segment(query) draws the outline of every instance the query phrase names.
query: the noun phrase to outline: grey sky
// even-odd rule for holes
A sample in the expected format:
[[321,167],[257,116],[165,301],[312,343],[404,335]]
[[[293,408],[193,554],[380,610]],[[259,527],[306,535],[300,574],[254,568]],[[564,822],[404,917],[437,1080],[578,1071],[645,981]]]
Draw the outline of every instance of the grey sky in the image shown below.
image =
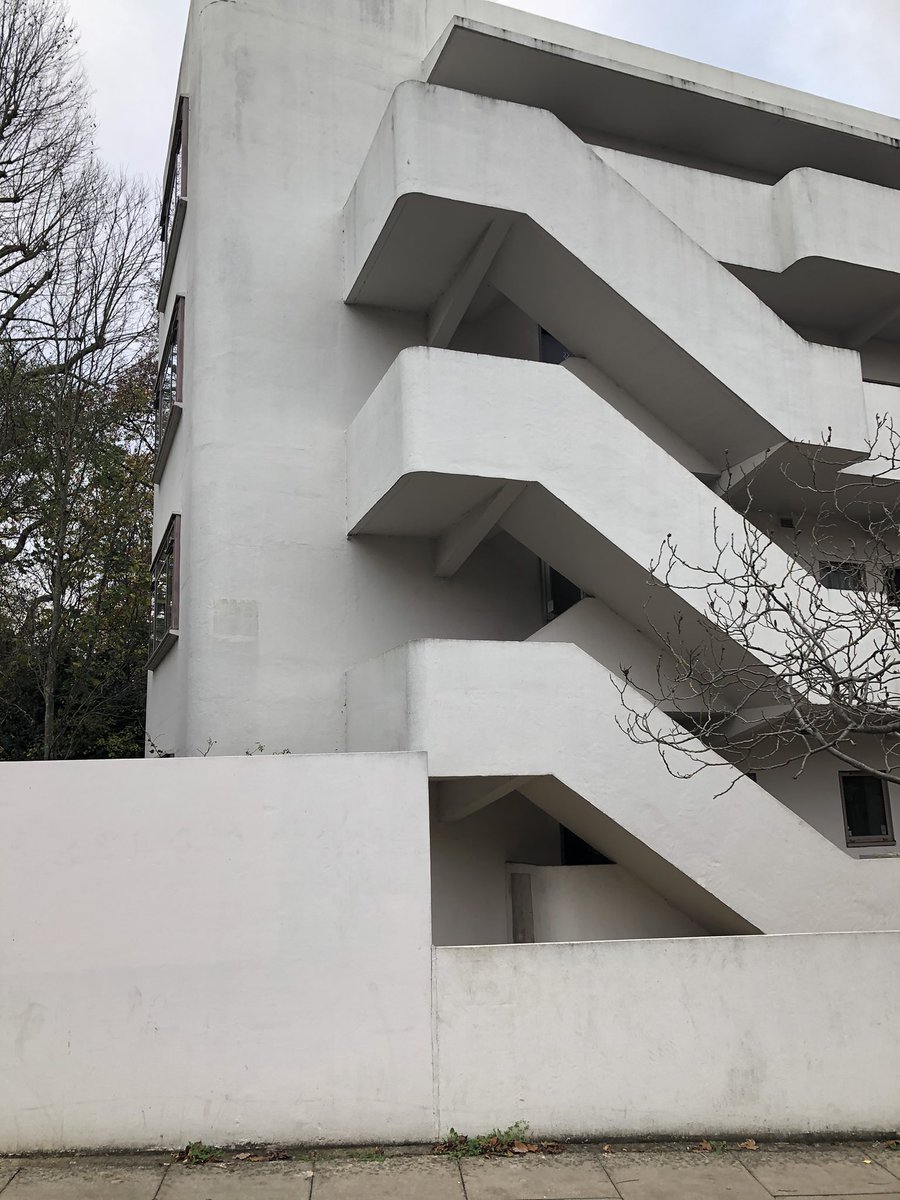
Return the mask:
[[[517,0],[516,6],[616,36],[879,111],[900,115],[900,68],[896,65],[900,40],[900,0]],[[100,150],[109,161],[154,178],[160,172],[168,130],[188,0],[69,0],[70,9],[81,30],[81,49],[94,94]]]

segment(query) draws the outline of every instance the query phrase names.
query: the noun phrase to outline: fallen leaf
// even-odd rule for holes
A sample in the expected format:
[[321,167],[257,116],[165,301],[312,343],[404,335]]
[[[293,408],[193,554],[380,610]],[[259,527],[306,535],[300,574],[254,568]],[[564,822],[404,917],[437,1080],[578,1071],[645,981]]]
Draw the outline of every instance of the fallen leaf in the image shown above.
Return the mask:
[[872,1160],[868,1158],[864,1158],[863,1161],[866,1164],[871,1164]]
[[713,1148],[711,1143],[707,1139],[701,1140],[697,1149],[702,1152],[711,1152]]
[[739,1148],[754,1151],[759,1149],[758,1144],[754,1138],[749,1138],[741,1143]]
[[523,1143],[519,1141],[514,1141],[511,1148],[514,1154],[528,1154],[528,1147]]
[[612,1147],[608,1143],[602,1145],[602,1153],[607,1154],[612,1154],[613,1152]]

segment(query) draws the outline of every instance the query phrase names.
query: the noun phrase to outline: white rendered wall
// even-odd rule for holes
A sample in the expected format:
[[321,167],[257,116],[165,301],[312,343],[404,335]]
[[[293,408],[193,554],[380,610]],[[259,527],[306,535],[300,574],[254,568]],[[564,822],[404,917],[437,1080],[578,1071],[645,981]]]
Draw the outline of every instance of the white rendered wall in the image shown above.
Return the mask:
[[451,1125],[473,1131],[524,1119],[539,1133],[585,1135],[847,1132],[893,1128],[900,1061],[897,995],[900,937],[897,933],[593,942],[549,945],[430,949],[427,783],[424,756],[383,754],[2,765],[0,769],[0,954],[0,1152],[178,1146],[197,1138],[211,1143],[430,1140]]
[[502,944],[510,940],[508,927],[506,864],[512,861],[558,864],[560,860],[560,828],[558,822],[521,795],[514,793],[459,821],[442,822],[433,810],[431,827],[432,909],[433,943],[438,945]]
[[186,295],[185,408],[155,507],[155,545],[172,511],[182,512],[181,628],[178,644],[150,677],[148,731],[163,751],[197,755],[213,739],[213,754],[239,754],[256,743],[296,752],[341,750],[344,745],[343,680],[347,666],[413,636],[520,638],[532,632],[540,620],[539,577],[532,558],[507,542],[475,556],[452,581],[434,578],[432,549],[426,542],[346,542],[344,432],[400,348],[424,341],[424,321],[418,316],[353,311],[342,304],[342,208],[395,85],[418,74],[425,49],[425,4],[371,5],[349,0],[242,0],[227,4],[194,3],[178,90],[190,95],[188,210],[163,327],[167,326],[176,293]]
[[[848,854],[854,857],[893,856],[898,852],[897,844],[847,845],[841,794],[840,773],[852,768],[827,755],[819,755],[810,760],[798,778],[796,763],[761,773],[757,777],[761,785],[784,804]],[[853,748],[862,760],[877,765],[877,749],[867,737],[856,737]],[[900,788],[893,783],[887,787],[895,834],[900,826]]]
[[809,168],[797,168],[771,186],[603,147],[595,147],[596,155],[611,165],[718,261],[778,273],[805,257],[819,257],[900,273],[900,252],[895,233],[900,214],[900,194],[896,190]]
[[[727,766],[686,779],[673,779],[653,746],[635,746],[616,723],[622,702],[607,669],[573,644],[431,642],[409,644],[353,670],[348,679],[348,737],[353,748],[426,749],[432,777],[537,777],[519,789],[577,834],[628,868],[705,927],[720,933],[751,927],[766,933],[898,928],[900,913],[899,860],[855,862],[759,786]],[[640,712],[643,702],[632,689],[628,701]],[[733,779],[726,797],[718,794]]]
[[894,1129],[900,1071],[900,933],[714,938],[435,949],[440,1130],[502,1127],[521,1119],[544,1135],[627,1136],[803,1135],[812,1131],[846,1133]]
[[255,1140],[284,1142],[425,1140],[432,1136],[430,904],[427,783],[425,755],[362,755],[0,765],[0,1078],[0,1152],[106,1146],[182,1146],[193,1138],[215,1143]]
[[523,863],[510,863],[506,874],[517,873],[528,875],[530,882],[535,943],[702,936],[708,931],[678,910],[622,866],[615,864],[568,866],[535,866]]
[[[155,540],[173,511],[182,512],[181,630],[178,645],[151,675],[148,709],[149,732],[162,751],[238,753],[259,741],[272,748],[329,751],[344,747],[343,672],[354,663],[412,637],[523,638],[537,627],[539,596],[533,559],[500,539],[476,553],[453,580],[434,579],[431,547],[420,541],[345,541],[343,433],[399,349],[425,340],[425,315],[349,308],[342,304],[342,210],[395,87],[428,71],[423,60],[455,14],[515,31],[515,37],[568,44],[579,54],[620,58],[626,70],[693,81],[692,86],[722,94],[742,92],[755,103],[807,112],[815,124],[868,124],[886,137],[893,122],[477,0],[408,0],[388,6],[345,0],[243,0],[217,5],[194,0],[179,89],[190,96],[188,212],[162,328],[165,334],[176,295],[185,294],[185,413],[157,494]],[[853,355],[811,353],[758,306],[750,312],[740,302],[744,290],[726,278],[727,304],[716,302],[721,274],[671,223],[653,218],[651,308],[659,306],[660,236],[678,258],[678,304],[663,316],[679,329],[683,273],[696,271],[698,297],[715,300],[705,335],[714,340],[737,313],[724,353],[710,359],[767,405],[787,381],[783,405],[803,424],[798,398],[841,391],[827,418],[835,430],[858,424],[852,389],[835,386]],[[581,153],[578,169],[594,156],[549,115],[489,101],[491,114],[502,111],[498,157],[489,146],[485,164],[507,180],[515,146],[541,140],[538,129],[555,131],[542,150],[554,161],[556,134]],[[534,331],[499,318],[478,329],[461,329],[460,344],[489,350],[492,336],[527,356]],[[616,172],[589,161],[608,183],[603,203],[614,208],[624,196],[655,212]],[[530,207],[551,191],[547,214],[564,198],[550,169],[523,196]],[[779,345],[772,356],[757,351],[755,332],[767,331]],[[829,368],[813,387],[809,375],[823,363]],[[621,278],[644,278],[633,262]]]

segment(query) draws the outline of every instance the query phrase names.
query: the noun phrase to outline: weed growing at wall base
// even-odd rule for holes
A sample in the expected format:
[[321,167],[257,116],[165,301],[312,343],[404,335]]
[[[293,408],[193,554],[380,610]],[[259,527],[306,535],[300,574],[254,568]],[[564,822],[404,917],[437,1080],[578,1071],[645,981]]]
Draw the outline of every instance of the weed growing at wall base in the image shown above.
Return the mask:
[[557,1154],[562,1152],[564,1148],[560,1143],[544,1141],[538,1142],[525,1141],[529,1125],[525,1122],[519,1121],[504,1130],[496,1129],[487,1134],[471,1136],[459,1133],[454,1129],[450,1128],[447,1140],[436,1144],[432,1153],[453,1155],[457,1157],[472,1156],[503,1156],[508,1157],[533,1153]]

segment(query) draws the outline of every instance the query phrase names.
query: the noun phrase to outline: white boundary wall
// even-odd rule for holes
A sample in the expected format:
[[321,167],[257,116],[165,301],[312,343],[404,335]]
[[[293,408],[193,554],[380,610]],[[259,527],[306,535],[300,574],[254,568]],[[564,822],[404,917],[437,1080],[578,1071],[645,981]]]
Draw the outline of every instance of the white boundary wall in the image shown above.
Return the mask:
[[41,764],[3,764],[0,773],[0,1152],[262,1141],[296,1142],[429,1140],[452,1125],[473,1132],[525,1118],[538,1133],[577,1135],[848,1132],[894,1129],[900,1095],[900,933],[848,933],[431,949],[427,765],[424,753]]
[[432,1132],[430,885],[426,761],[422,754],[391,754],[0,765],[0,1151],[93,1146],[177,1146],[197,1138],[208,1142],[427,1139]]
[[895,1128],[900,1100],[900,933],[835,933],[435,949],[436,1022],[441,1126],[465,1130],[504,1126],[523,1118],[542,1134],[596,1136],[758,1134],[763,1136],[884,1131]]

